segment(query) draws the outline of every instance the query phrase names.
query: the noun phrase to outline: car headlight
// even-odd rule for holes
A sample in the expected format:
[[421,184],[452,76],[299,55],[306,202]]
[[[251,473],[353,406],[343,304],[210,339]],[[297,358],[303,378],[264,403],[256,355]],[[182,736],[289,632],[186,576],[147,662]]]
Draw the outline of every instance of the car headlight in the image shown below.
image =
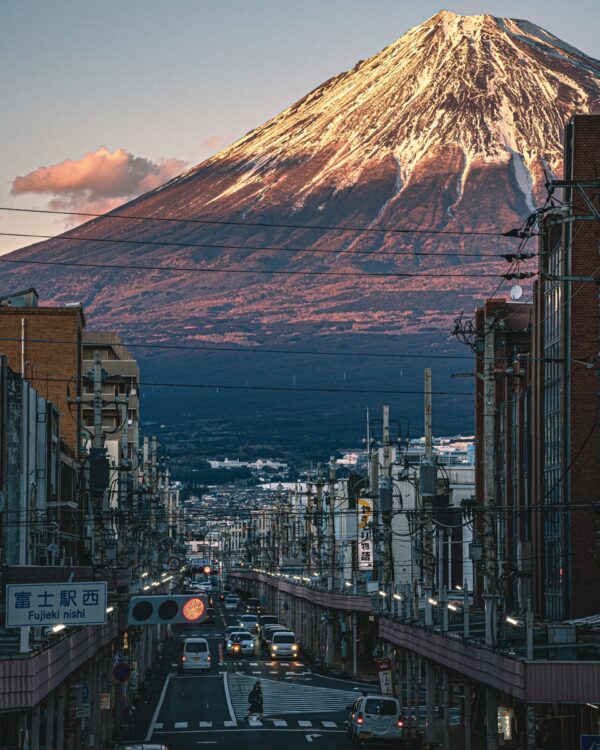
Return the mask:
[[228,648],[232,647],[232,643],[231,641],[227,641],[227,646]]
[[293,644],[291,648],[293,649],[291,650],[298,650],[298,646],[297,644]]
[[278,646],[277,645],[273,645],[272,648],[273,651],[277,651],[278,650]]

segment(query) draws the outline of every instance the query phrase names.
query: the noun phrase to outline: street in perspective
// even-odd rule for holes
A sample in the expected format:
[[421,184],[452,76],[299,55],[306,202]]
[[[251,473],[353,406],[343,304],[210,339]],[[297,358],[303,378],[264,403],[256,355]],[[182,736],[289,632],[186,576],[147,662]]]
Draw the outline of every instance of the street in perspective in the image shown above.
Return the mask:
[[450,0],[448,7],[391,0],[136,1],[2,0],[0,212],[0,750],[377,750],[600,750],[600,34],[600,3]]

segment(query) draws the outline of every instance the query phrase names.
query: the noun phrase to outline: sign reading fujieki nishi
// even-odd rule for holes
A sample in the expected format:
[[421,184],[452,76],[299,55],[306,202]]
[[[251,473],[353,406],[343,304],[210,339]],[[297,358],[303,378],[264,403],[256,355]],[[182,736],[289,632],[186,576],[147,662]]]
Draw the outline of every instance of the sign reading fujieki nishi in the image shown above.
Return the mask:
[[72,583],[10,584],[6,586],[6,627],[69,625],[78,625],[105,624],[107,620],[107,582]]

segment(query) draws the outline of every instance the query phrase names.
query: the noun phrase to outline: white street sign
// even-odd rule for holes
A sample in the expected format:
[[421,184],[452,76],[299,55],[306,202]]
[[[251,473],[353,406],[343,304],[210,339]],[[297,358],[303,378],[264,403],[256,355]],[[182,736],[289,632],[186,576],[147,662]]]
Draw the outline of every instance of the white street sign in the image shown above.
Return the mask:
[[68,625],[106,624],[107,620],[107,582],[70,583],[10,584],[6,586],[6,626],[8,627]]

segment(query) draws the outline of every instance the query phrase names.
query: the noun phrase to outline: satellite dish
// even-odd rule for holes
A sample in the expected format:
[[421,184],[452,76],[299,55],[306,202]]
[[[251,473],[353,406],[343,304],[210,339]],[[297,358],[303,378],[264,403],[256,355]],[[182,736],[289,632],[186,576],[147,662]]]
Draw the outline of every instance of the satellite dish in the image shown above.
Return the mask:
[[522,287],[520,285],[516,284],[517,285],[513,285],[510,291],[511,299],[515,301],[519,300],[522,297],[523,291]]

